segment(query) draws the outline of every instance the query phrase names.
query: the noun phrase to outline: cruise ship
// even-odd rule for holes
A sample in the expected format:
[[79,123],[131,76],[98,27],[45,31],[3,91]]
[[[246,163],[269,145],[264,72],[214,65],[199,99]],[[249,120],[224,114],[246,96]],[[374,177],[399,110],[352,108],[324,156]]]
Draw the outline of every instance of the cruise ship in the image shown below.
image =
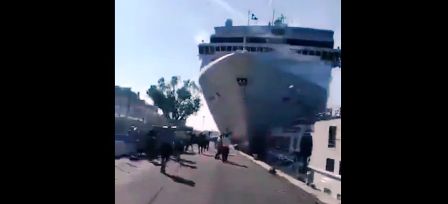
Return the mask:
[[333,31],[327,30],[297,27],[288,27],[283,16],[268,25],[258,25],[234,26],[231,19],[227,19],[224,26],[214,27],[215,33],[211,35],[209,43],[200,43],[198,47],[201,64],[199,80],[207,104],[220,132],[231,132],[233,141],[248,144],[250,153],[264,155],[266,144],[266,137],[271,127],[287,126],[299,120],[312,120],[317,114],[325,111],[326,107],[332,68],[340,67],[340,48],[334,49]]

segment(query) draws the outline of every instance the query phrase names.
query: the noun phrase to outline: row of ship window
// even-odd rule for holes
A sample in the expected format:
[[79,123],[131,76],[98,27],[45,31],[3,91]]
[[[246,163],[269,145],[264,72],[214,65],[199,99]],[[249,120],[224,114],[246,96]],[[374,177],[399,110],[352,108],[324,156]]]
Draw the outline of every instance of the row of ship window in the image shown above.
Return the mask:
[[[239,50],[243,50],[243,46],[199,46],[199,54],[213,54],[216,52],[230,52]],[[335,52],[319,51],[313,50],[309,50],[303,49],[305,50],[298,50],[296,51],[298,54],[314,56],[321,56],[323,60],[324,59],[329,59],[327,60],[333,59],[336,57],[338,57],[339,53]],[[273,51],[273,49],[268,47],[246,47],[247,51],[250,52],[269,52]]]
[[[246,37],[246,42],[249,43],[267,43],[282,44],[286,44],[300,46],[309,46],[314,47],[329,48],[333,48],[334,42],[332,41],[324,41],[308,40],[300,39],[280,38],[276,38],[256,37]],[[210,38],[210,42],[213,43],[243,43],[244,41],[244,37],[218,37],[214,36]]]
[[[230,52],[239,50],[243,50],[243,46],[199,46],[199,54],[213,54],[216,52]],[[264,47],[246,47],[246,50],[249,52],[270,52],[274,50],[272,48]]]
[[316,56],[320,56],[322,59],[327,60],[335,59],[335,58],[339,57],[340,54],[337,52],[318,51],[315,50],[299,50],[295,51],[299,54],[306,55]]

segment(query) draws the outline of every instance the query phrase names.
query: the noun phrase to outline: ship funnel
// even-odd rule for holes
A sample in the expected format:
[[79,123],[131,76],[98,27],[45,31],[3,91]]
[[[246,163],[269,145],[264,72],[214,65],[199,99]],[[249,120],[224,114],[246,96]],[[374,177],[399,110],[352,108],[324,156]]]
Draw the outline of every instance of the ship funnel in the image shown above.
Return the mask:
[[225,26],[228,27],[232,27],[233,26],[233,22],[232,19],[227,19],[225,23]]

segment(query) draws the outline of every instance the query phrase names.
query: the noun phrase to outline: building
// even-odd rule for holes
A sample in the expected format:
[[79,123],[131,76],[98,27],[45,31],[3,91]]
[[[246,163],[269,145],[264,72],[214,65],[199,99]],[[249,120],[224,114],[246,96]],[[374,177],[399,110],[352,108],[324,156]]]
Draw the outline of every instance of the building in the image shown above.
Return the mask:
[[328,194],[332,197],[341,200],[341,117],[334,117],[326,120],[317,121],[315,124],[314,131],[312,134],[313,142],[313,148],[309,166],[308,167],[310,171],[308,183],[309,182],[318,189]]
[[[139,93],[132,92],[130,88],[126,88],[115,86],[115,155],[120,156],[135,153],[145,142],[138,142],[144,140],[144,135],[155,126],[162,126],[168,124],[166,119],[160,112],[158,107],[148,104],[144,100],[140,100]],[[129,130],[135,128],[136,132],[131,136]]]
[[161,115],[158,107],[148,104],[143,100],[140,99],[139,93],[132,92],[130,88],[126,88],[115,86],[115,117],[125,117],[130,118],[144,122],[145,124],[158,125],[162,125],[166,124],[166,119]]

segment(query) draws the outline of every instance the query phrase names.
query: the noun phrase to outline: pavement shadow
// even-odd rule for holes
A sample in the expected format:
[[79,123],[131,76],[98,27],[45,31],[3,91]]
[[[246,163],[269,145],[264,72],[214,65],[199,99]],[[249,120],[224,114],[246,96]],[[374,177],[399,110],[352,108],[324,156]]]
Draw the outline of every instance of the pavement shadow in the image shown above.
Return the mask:
[[149,161],[149,163],[151,163],[156,166],[161,166],[161,163],[154,161]]
[[248,166],[239,164],[228,160],[229,161],[224,162],[224,163],[236,166],[246,168],[248,168]]
[[194,161],[189,160],[185,159],[182,159],[181,157],[180,162],[184,163],[195,164],[197,163]]
[[194,169],[197,169],[197,166],[190,165],[188,164],[184,164],[183,162],[179,162],[179,163],[182,167],[186,167]]
[[202,155],[209,157],[215,157],[215,155],[203,154]]
[[195,182],[191,180],[186,179],[179,176],[173,175],[167,174],[169,173],[161,173],[168,177],[172,179],[174,182],[183,184],[193,187],[195,186]]
[[181,154],[190,155],[196,155],[196,153],[194,152],[184,152]]

